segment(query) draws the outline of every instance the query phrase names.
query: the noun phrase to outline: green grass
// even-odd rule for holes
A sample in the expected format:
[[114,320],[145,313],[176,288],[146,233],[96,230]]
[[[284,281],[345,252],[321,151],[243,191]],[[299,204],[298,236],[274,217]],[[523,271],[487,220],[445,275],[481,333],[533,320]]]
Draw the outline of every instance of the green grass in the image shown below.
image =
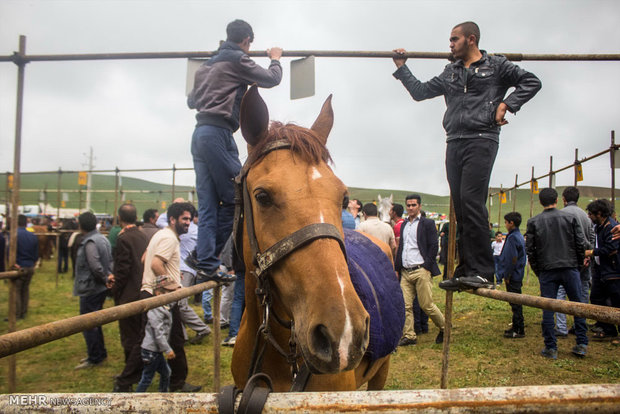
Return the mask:
[[[538,355],[544,344],[540,332],[541,310],[524,307],[526,326],[526,338],[517,340],[504,339],[501,334],[511,320],[510,306],[506,303],[465,293],[456,293],[454,297],[454,311],[452,339],[450,350],[449,388],[592,383],[620,383],[619,349],[607,342],[591,342],[586,359],[577,359],[571,355],[570,350],[574,344],[574,337],[558,340],[559,356],[557,361],[550,361]],[[108,360],[99,367],[77,371],[73,369],[86,354],[84,339],[80,333],[17,354],[17,391],[23,393],[108,392],[112,390],[114,376],[123,369],[123,353],[120,343],[117,322],[103,326]],[[392,358],[386,389],[427,389],[440,388],[442,346],[433,344],[437,331],[430,321],[430,333],[418,336],[418,345],[399,348]],[[61,274],[56,287],[53,262],[46,262],[35,274],[31,286],[30,308],[26,319],[17,323],[18,330],[73,316],[79,314],[77,298],[71,296],[72,278]],[[202,344],[186,347],[189,370],[188,382],[202,385],[205,392],[211,392],[213,384],[212,334]],[[221,385],[231,384],[230,363],[233,349],[221,347]],[[5,357],[0,362],[0,393],[8,392],[6,380],[8,363]],[[537,278],[531,273],[524,287],[524,293],[535,295],[539,294]],[[438,281],[435,277],[433,292],[436,304],[444,311],[445,293],[436,287]],[[8,284],[0,291],[0,314],[6,316]],[[0,319],[0,333],[7,333],[7,323]],[[107,300],[105,306],[112,306],[112,300]],[[150,389],[156,392],[156,380]],[[200,307],[194,307],[201,316]]]

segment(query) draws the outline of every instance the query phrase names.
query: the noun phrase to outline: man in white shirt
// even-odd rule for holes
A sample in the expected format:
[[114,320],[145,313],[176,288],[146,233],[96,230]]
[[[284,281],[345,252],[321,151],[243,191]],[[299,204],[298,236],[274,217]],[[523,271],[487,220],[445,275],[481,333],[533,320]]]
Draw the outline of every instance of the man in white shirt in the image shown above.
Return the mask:
[[362,209],[365,221],[361,223],[358,228],[361,232],[368,234],[388,244],[393,254],[396,248],[394,232],[391,226],[388,224],[379,220],[377,206],[369,202],[368,204],[364,205]]

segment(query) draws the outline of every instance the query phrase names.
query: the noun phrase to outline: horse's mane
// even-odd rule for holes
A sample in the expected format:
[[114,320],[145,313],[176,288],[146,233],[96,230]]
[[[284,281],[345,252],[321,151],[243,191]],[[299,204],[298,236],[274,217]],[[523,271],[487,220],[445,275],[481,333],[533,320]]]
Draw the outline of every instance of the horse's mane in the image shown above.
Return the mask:
[[332,162],[329,152],[323,144],[317,134],[312,130],[290,123],[286,124],[276,121],[272,121],[266,138],[261,140],[259,144],[251,148],[247,161],[250,166],[257,162],[265,156],[264,149],[270,143],[277,140],[288,140],[291,144],[291,151],[302,158],[305,161],[312,164],[317,164],[321,161],[328,163]]

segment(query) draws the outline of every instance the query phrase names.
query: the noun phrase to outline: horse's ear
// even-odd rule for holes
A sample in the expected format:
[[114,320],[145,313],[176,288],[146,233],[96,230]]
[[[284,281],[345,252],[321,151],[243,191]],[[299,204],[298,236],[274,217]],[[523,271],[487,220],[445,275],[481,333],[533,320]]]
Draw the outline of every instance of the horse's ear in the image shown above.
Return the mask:
[[257,84],[253,84],[245,94],[242,100],[240,110],[240,125],[243,137],[250,146],[254,146],[259,143],[261,139],[265,136],[268,129],[269,119],[269,115],[267,107],[265,103],[258,92]]
[[334,116],[331,103],[332,97],[331,93],[324,103],[322,107],[321,111],[319,115],[312,126],[311,129],[316,132],[321,139],[324,145],[325,145],[329,134],[333,126]]

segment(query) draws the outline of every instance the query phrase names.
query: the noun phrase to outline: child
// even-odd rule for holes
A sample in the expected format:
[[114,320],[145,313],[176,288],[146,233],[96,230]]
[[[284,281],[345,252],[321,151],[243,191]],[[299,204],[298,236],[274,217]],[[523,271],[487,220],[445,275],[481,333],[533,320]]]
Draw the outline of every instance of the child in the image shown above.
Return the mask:
[[504,245],[503,234],[499,231],[495,233],[495,240],[491,243],[491,247],[493,251],[493,256],[495,268],[495,272],[497,279],[497,283],[499,286],[502,282],[502,278],[498,275],[498,261]]
[[[526,261],[525,244],[524,239],[519,229],[522,219],[520,213],[516,212],[510,212],[504,216],[506,228],[508,232],[497,266],[497,270],[498,280],[506,280],[506,291],[521,294],[522,283]],[[510,303],[513,313],[512,322],[512,328],[504,331],[504,337],[509,338],[522,338],[525,336],[524,329],[524,319],[521,305]]]
[[[144,365],[141,379],[135,392],[145,392],[150,385],[156,372],[160,374],[159,392],[167,392],[170,381],[171,370],[165,359],[171,359],[175,358],[175,354],[168,342],[172,321],[172,315],[169,304],[149,310],[147,314],[148,321],[145,330],[145,335],[141,347],[141,354]],[[178,283],[168,276],[165,275],[157,277],[154,292],[155,295],[160,295],[177,290],[181,287]]]

